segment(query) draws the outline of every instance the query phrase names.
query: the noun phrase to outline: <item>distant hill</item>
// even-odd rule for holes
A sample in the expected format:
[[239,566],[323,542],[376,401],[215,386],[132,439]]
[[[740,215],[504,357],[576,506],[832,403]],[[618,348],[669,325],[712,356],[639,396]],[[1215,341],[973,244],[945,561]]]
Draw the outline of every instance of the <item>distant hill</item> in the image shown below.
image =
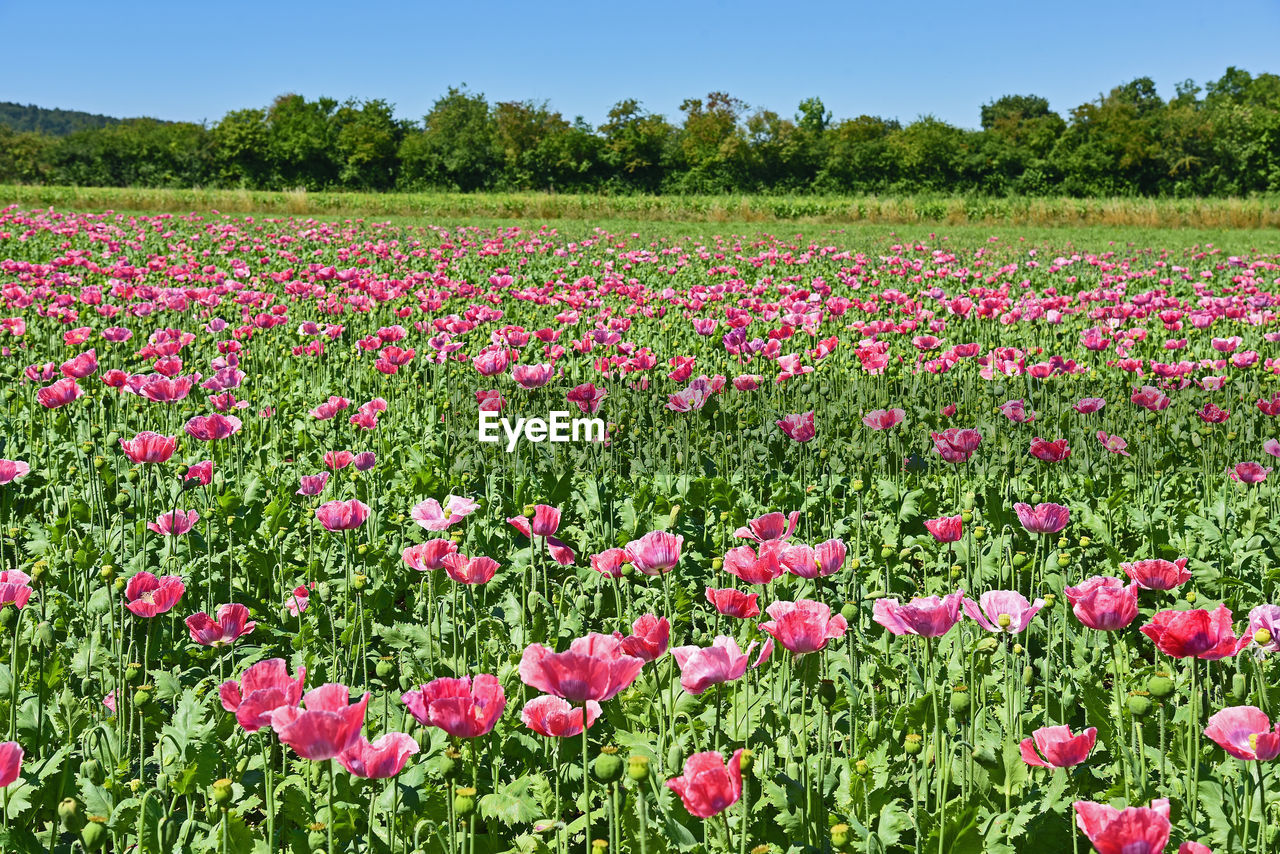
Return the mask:
[[93,128],[100,128],[120,123],[123,119],[102,115],[70,110],[42,108],[34,105],[26,105],[10,102],[0,102],[0,124],[19,132],[38,132],[53,136],[64,136],[76,131]]

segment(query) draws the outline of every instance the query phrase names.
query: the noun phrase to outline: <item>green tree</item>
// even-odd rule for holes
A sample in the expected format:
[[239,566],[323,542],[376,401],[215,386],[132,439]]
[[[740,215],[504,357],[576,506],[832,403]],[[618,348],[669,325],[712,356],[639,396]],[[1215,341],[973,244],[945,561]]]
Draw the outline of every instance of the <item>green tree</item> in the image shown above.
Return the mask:
[[401,183],[409,187],[430,187],[469,192],[489,188],[497,183],[503,163],[503,155],[498,145],[490,109],[483,93],[471,94],[463,88],[450,87],[446,95],[436,101],[424,120],[422,132],[408,135],[400,147]]
[[336,157],[340,167],[339,180],[345,188],[367,190],[385,190],[394,186],[398,164],[397,153],[405,131],[404,125],[395,119],[392,105],[385,100],[376,99],[360,102],[349,100],[338,109],[334,118],[337,128],[335,143]]
[[335,113],[338,107],[337,100],[323,97],[311,102],[297,93],[278,96],[267,112],[268,133],[268,149],[274,175],[273,184],[284,189],[299,188],[318,190],[332,187],[338,182],[340,166],[337,154]]
[[270,132],[265,109],[251,108],[228,112],[209,132],[216,182],[223,186],[242,186],[248,188],[262,188],[270,186],[272,175],[272,163],[270,155]]
[[661,185],[663,177],[663,152],[675,131],[663,116],[645,112],[636,99],[618,101],[610,110],[605,123],[599,128],[603,141],[600,157],[603,165],[608,171],[613,186],[633,191],[656,192]]

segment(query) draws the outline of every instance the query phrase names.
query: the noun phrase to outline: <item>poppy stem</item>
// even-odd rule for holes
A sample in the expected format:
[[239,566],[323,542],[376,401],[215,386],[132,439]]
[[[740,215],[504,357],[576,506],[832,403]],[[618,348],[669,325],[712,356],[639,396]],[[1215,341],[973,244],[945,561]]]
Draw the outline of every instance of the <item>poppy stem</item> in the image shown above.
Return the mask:
[[592,845],[591,832],[590,780],[588,762],[588,730],[584,723],[587,719],[588,711],[584,701],[583,708],[582,755],[584,803],[584,837],[585,841],[584,850],[587,854],[591,854]]

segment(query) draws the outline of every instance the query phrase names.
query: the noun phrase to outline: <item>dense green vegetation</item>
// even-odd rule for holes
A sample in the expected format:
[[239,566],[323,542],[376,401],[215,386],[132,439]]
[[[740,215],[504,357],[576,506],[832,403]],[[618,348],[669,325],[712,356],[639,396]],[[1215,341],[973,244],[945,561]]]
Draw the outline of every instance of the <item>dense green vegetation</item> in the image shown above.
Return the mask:
[[420,122],[400,119],[386,100],[346,101],[283,94],[268,107],[233,110],[211,126],[137,118],[56,137],[52,132],[20,132],[0,125],[0,182],[127,187],[205,187],[271,190],[401,190],[591,192],[666,194],[762,193],[767,194],[977,194],[991,196],[1233,196],[1280,191],[1280,76],[1231,69],[1203,87],[1185,81],[1170,100],[1160,97],[1151,78],[1138,78],[1060,116],[1035,95],[1007,95],[981,106],[980,129],[968,130],[925,116],[908,123],[867,115],[836,121],[818,97],[804,100],[791,118],[718,92],[684,101],[678,122],[646,111],[636,99],[619,100],[599,127],[566,118],[545,103],[511,101],[492,104],[482,94],[452,87]]
[[0,125],[20,133],[33,132],[56,137],[64,136],[80,130],[101,128],[120,123],[121,119],[109,116],[73,110],[43,108],[35,105],[25,105],[13,102],[0,102]]

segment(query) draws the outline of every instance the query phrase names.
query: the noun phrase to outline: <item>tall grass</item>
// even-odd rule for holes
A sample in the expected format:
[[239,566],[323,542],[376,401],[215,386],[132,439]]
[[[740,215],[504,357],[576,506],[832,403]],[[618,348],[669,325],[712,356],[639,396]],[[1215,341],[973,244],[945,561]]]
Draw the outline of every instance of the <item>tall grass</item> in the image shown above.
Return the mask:
[[356,193],[334,192],[107,188],[0,185],[0,205],[73,209],[178,212],[264,213],[300,216],[323,215],[348,217],[505,218],[524,220],[586,220],[623,219],[654,222],[831,223],[1045,226],[1118,226],[1244,229],[1280,228],[1280,196],[1216,199],[1128,198],[1019,198],[891,196],[727,196],[559,195],[540,193]]

